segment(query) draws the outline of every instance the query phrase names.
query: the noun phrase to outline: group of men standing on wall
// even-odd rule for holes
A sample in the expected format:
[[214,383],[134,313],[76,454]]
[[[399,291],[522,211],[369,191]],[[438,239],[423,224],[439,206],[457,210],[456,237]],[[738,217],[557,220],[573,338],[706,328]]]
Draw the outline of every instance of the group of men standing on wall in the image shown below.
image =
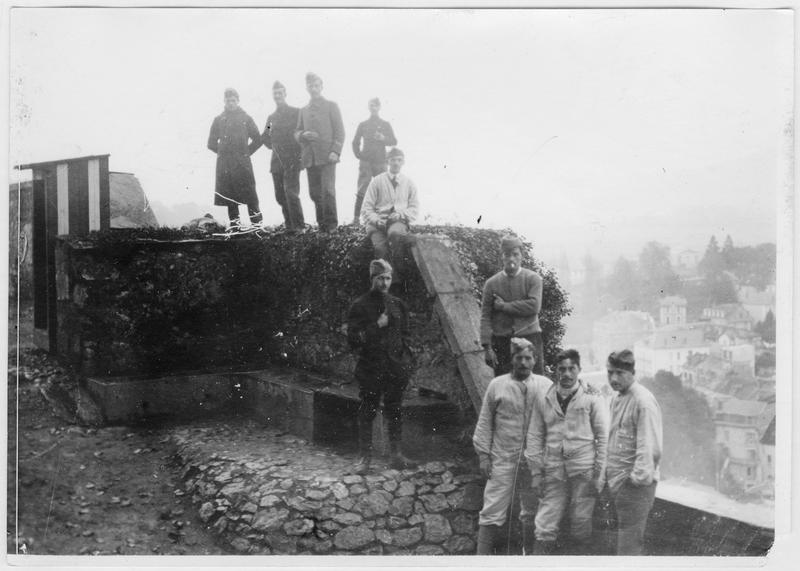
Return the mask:
[[[225,109],[212,123],[207,147],[217,154],[215,196],[214,205],[227,206],[231,226],[237,226],[239,204],[247,205],[251,223],[258,224],[262,219],[250,157],[262,144],[272,150],[270,165],[276,200],[282,210],[286,230],[291,233],[303,231],[305,222],[299,195],[300,170],[306,169],[310,196],[314,204],[317,224],[321,232],[333,232],[338,226],[335,183],[336,165],[340,160],[345,136],[343,121],[338,105],[322,96],[323,82],[319,76],[309,72],[305,79],[310,102],[301,109],[287,105],[285,86],[276,80],[272,89],[276,110],[268,117],[263,134],[259,132],[252,118],[239,107],[239,96],[235,89],[224,90]],[[358,125],[352,144],[353,152],[359,160],[358,186],[355,200],[353,224],[363,223],[375,250],[376,258],[387,258],[407,236],[409,226],[416,218],[419,206],[417,191],[413,181],[401,173],[405,158],[402,151],[393,147],[398,142],[390,123],[380,118],[380,100],[374,98],[369,101],[370,118]]]
[[503,270],[490,278],[484,285],[481,330],[487,364],[493,366],[496,375],[485,392],[473,439],[482,472],[488,479],[484,492],[484,505],[479,517],[478,554],[493,554],[508,531],[513,497],[519,496],[524,552],[528,554],[548,554],[554,550],[564,514],[569,518],[569,542],[567,554],[592,554],[592,522],[596,499],[602,495],[609,500],[616,518],[617,555],[642,555],[646,521],[654,500],[662,446],[662,423],[660,407],[650,391],[635,381],[635,357],[629,349],[611,353],[606,361],[609,386],[617,393],[609,405],[598,390],[580,379],[581,355],[574,349],[563,350],[555,357],[553,381],[544,376],[542,338],[537,316],[541,308],[542,280],[535,272],[521,268],[522,244],[516,237],[505,237],[501,243]]

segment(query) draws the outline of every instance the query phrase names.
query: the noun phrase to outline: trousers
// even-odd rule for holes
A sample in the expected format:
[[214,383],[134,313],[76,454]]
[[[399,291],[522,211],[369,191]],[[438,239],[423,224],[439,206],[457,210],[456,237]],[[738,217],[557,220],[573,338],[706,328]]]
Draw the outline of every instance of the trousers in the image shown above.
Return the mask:
[[[250,220],[252,224],[256,224],[262,221],[263,217],[259,207],[259,203],[256,198],[254,202],[247,203],[247,207]],[[227,204],[229,221],[232,223],[239,219],[239,204]]]
[[367,377],[363,372],[364,378],[359,378],[359,396],[360,400],[358,412],[359,440],[359,450],[361,454],[370,454],[372,449],[372,422],[375,417],[382,398],[383,398],[383,409],[387,424],[387,433],[390,445],[399,443],[402,438],[402,398],[408,383],[408,378],[402,375],[386,371],[375,371]]
[[654,502],[655,493],[657,482],[642,486],[626,481],[612,497],[612,503],[616,516],[617,526],[617,555],[642,555],[644,550],[644,536],[648,516]]
[[299,166],[286,166],[272,173],[275,196],[276,201],[281,207],[286,229],[289,230],[300,229],[304,227],[304,217],[299,195],[300,189],[299,176]]
[[538,498],[531,488],[530,473],[524,460],[520,461],[521,455],[504,459],[492,458],[492,464],[491,475],[485,486],[483,507],[479,515],[479,525],[504,525],[507,521],[510,508],[515,495],[519,497],[520,505],[520,520],[525,524],[533,523],[537,508]]
[[309,194],[315,205],[316,220],[320,230],[331,231],[338,227],[338,221],[336,200],[335,181],[336,163],[326,163],[326,164],[307,167]]
[[535,522],[536,528],[536,539],[542,541],[553,541],[557,539],[560,523],[565,511],[569,508],[570,530],[571,536],[580,541],[589,540],[592,534],[592,519],[596,498],[595,491],[592,486],[591,478],[582,476],[576,476],[571,478],[559,479],[545,477],[543,485],[543,494],[539,504]]

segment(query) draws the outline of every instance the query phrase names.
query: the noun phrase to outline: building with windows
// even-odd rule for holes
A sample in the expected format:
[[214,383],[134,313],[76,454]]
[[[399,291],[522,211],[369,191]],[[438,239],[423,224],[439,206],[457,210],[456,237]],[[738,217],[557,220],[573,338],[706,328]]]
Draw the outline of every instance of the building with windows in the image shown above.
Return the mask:
[[[770,468],[765,468],[764,462],[772,463],[774,459],[774,441],[772,452],[762,448],[761,441],[775,415],[775,404],[770,402],[731,398],[719,402],[715,411],[716,441],[719,452],[719,476],[721,482],[727,482],[742,492],[747,492],[763,485],[770,473]],[[774,468],[771,473],[774,479]]]
[[742,306],[752,317],[755,322],[763,321],[769,311],[775,314],[776,300],[776,289],[774,284],[768,286],[763,290],[758,290],[752,286],[740,286],[737,290],[738,298]]
[[740,304],[736,303],[731,303],[727,304],[722,304],[703,309],[702,315],[701,319],[719,327],[749,330],[753,328],[754,320],[750,313]]
[[708,355],[711,350],[711,345],[705,338],[703,329],[699,327],[687,326],[672,326],[658,328],[651,337],[635,342],[634,350],[639,374],[652,377],[659,370],[667,371],[679,376],[683,373],[684,363],[691,357],[695,355]]

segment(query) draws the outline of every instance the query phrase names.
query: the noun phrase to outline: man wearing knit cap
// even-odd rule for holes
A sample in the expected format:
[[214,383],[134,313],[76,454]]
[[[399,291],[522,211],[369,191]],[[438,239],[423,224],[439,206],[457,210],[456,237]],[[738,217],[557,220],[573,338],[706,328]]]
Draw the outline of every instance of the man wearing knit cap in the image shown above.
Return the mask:
[[392,148],[388,154],[389,170],[373,178],[369,184],[362,206],[360,215],[368,236],[373,245],[376,258],[385,258],[390,256],[402,277],[406,269],[402,249],[409,232],[409,227],[416,219],[419,207],[418,193],[415,184],[411,179],[400,172],[404,164],[404,154],[399,148]]
[[480,556],[493,554],[501,539],[510,533],[509,513],[515,493],[519,494],[521,505],[520,518],[522,522],[524,544],[532,544],[533,524],[536,508],[536,495],[530,484],[530,471],[525,465],[523,456],[527,430],[534,410],[534,404],[553,385],[548,378],[534,374],[535,356],[534,348],[530,341],[517,337],[510,339],[511,363],[511,372],[494,378],[486,389],[473,438],[473,444],[479,459],[481,471],[488,479],[485,487],[483,508],[480,513],[477,552]]
[[372,178],[385,172],[387,164],[386,147],[397,145],[397,140],[390,123],[378,117],[381,107],[380,100],[376,97],[368,101],[370,117],[358,125],[356,133],[352,143],[353,152],[359,160],[359,172],[357,186],[357,194],[355,203],[353,224],[358,224],[362,205],[367,188]]
[[639,555],[643,554],[644,534],[648,515],[652,507],[658,478],[662,446],[662,418],[659,405],[652,393],[635,380],[635,361],[633,353],[627,349],[609,354],[607,362],[608,381],[612,389],[617,392],[611,403],[611,416],[606,474],[607,491],[616,514],[617,526],[617,555]]
[[370,291],[355,300],[349,311],[347,333],[349,344],[358,357],[354,376],[358,382],[360,402],[358,414],[359,459],[355,467],[355,473],[364,474],[369,471],[372,455],[372,425],[382,396],[390,449],[390,467],[398,469],[415,467],[415,463],[403,455],[401,448],[402,427],[401,420],[401,407],[403,394],[413,371],[413,356],[410,349],[410,335],[408,309],[403,301],[389,293],[392,277],[392,266],[382,258],[371,261],[369,270],[371,285]]
[[215,195],[214,205],[227,207],[231,228],[239,227],[239,204],[247,204],[251,224],[257,224],[262,220],[250,156],[262,145],[261,136],[253,120],[239,105],[239,94],[234,88],[227,88],[224,93],[225,110],[213,120],[207,144],[208,149],[217,154]]
[[527,339],[533,344],[536,360],[534,372],[544,375],[544,361],[542,335],[539,320],[542,298],[543,284],[541,276],[533,271],[521,267],[522,255],[522,241],[515,236],[508,235],[502,238],[501,247],[503,270],[491,277],[485,282],[482,299],[480,335],[481,343],[485,350],[486,363],[493,368],[496,376],[510,371],[510,356],[509,345],[511,337],[519,337]]
[[307,172],[310,197],[315,204],[316,218],[319,229],[323,232],[334,232],[338,226],[338,221],[335,188],[336,163],[340,160],[345,134],[341,113],[337,104],[322,97],[323,81],[317,74],[309,72],[306,76],[306,86],[310,96],[310,101],[300,112],[294,136],[301,146],[301,165]]
[[288,105],[286,101],[286,89],[280,81],[275,81],[272,87],[272,94],[277,108],[268,118],[262,136],[263,144],[272,151],[270,166],[276,199],[282,210],[286,230],[291,233],[304,230],[304,218],[299,195],[300,146],[293,136],[299,117],[299,109]]

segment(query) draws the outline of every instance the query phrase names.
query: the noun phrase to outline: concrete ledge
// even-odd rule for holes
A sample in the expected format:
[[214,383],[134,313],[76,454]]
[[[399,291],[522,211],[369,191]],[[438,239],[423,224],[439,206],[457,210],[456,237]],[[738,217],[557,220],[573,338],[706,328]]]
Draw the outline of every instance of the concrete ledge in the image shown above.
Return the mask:
[[246,401],[245,391],[239,378],[228,373],[203,374],[172,376],[153,379],[121,378],[87,378],[87,389],[97,401],[107,423],[121,423],[159,417],[196,417],[221,411],[228,408],[242,406]]

